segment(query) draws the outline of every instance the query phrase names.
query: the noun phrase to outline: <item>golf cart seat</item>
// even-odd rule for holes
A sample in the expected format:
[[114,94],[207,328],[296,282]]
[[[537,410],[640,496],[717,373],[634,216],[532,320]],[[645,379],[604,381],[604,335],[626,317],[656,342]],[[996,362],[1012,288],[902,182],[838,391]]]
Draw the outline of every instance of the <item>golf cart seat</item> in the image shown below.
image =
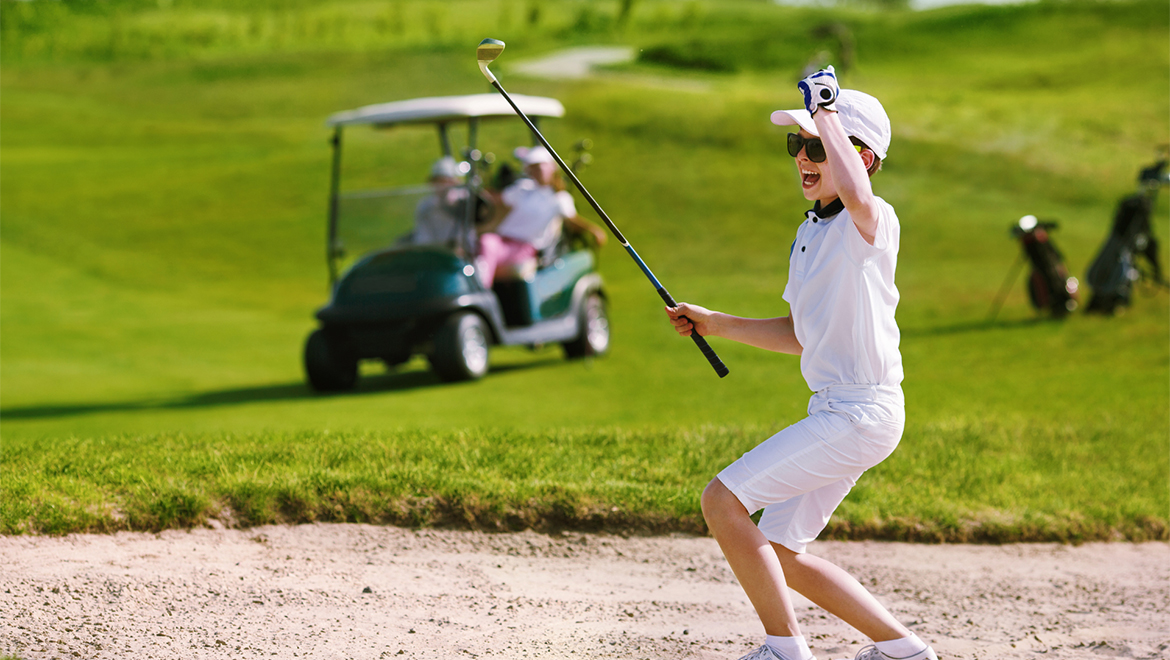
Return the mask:
[[563,313],[567,309],[569,299],[572,295],[572,283],[593,271],[597,262],[589,250],[562,251],[546,266],[539,268],[530,278],[505,278],[494,280],[492,288],[498,299],[507,325],[511,327],[523,327]]

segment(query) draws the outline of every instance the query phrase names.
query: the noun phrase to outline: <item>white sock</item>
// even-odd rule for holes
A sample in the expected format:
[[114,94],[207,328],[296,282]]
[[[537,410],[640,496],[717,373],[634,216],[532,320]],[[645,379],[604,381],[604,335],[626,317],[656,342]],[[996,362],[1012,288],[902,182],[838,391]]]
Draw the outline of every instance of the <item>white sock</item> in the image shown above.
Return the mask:
[[766,642],[767,645],[787,660],[807,660],[812,654],[803,636],[780,636],[766,635]]
[[898,639],[879,642],[875,642],[875,646],[881,653],[887,657],[897,659],[903,659],[910,658],[924,651],[928,646],[912,632],[910,636]]

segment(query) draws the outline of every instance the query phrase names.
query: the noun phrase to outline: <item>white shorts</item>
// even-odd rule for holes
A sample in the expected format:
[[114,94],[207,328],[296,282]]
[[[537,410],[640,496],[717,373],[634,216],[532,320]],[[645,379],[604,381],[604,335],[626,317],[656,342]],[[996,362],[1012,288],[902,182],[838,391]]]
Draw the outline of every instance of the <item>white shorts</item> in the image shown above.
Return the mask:
[[905,419],[903,394],[899,387],[856,385],[838,385],[816,392],[809,401],[808,417],[786,428],[755,447],[718,474],[718,478],[751,513],[765,509],[758,526],[767,539],[800,554],[824,529],[833,513],[865,470],[878,464],[892,453],[901,438]]

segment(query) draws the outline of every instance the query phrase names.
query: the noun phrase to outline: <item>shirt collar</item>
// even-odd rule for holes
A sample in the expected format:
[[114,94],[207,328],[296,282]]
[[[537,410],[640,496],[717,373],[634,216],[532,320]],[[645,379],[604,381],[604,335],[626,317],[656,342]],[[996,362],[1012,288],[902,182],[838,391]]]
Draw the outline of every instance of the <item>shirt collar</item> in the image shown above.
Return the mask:
[[806,219],[811,220],[821,220],[826,221],[830,220],[844,210],[844,205],[840,198],[836,198],[833,202],[823,207],[818,199],[812,209],[806,212]]

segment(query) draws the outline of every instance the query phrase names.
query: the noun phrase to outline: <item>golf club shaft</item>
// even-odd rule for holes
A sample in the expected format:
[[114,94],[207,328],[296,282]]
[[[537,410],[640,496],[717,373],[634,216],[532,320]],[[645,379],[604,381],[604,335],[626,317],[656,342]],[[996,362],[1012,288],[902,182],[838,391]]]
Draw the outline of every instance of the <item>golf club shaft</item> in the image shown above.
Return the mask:
[[[491,83],[503,96],[540,142],[549,152],[562,170],[566,174],[606,225],[611,232],[637,264],[656,289],[658,293],[669,308],[677,307],[677,303],[641,258],[589,192],[541,133],[535,125],[518,106],[492,75]],[[730,372],[715,352],[695,328],[690,336],[721,379]]]

